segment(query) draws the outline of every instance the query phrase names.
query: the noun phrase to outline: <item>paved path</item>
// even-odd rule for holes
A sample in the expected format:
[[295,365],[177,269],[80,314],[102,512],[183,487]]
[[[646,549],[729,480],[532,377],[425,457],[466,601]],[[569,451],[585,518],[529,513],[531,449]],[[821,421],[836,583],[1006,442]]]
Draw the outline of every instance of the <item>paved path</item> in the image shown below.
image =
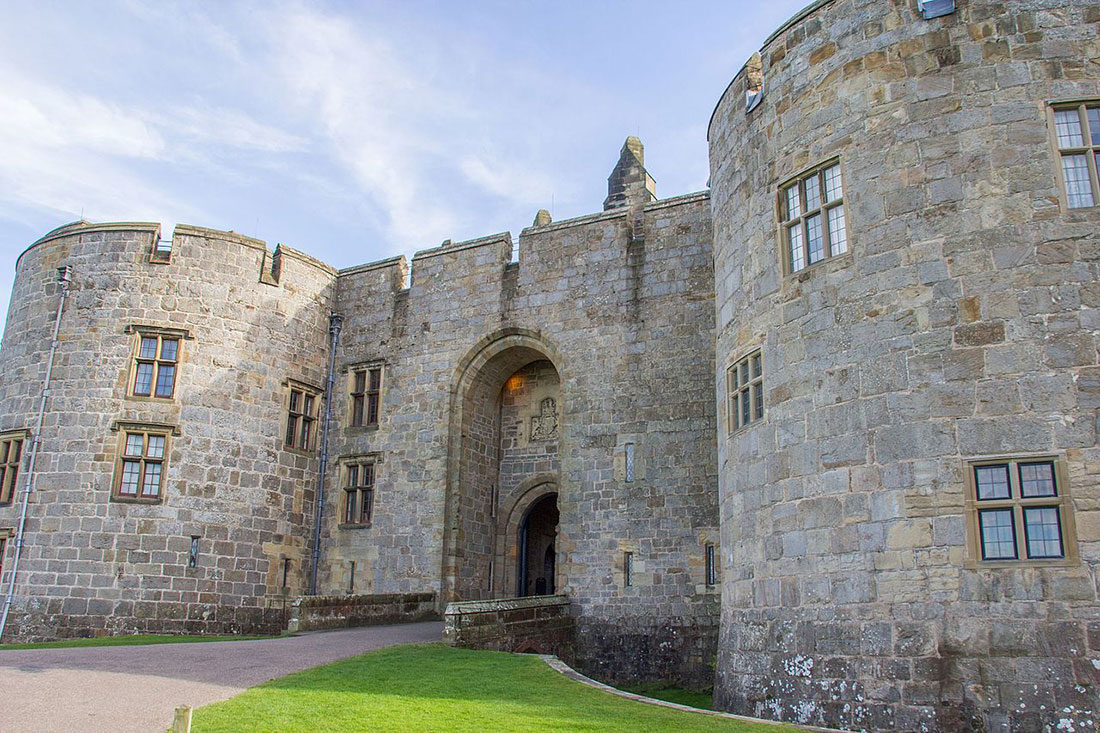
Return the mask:
[[229,698],[247,688],[273,678],[391,645],[441,640],[442,623],[430,622],[310,633],[292,637],[252,641],[0,651],[0,732],[74,731],[163,732],[171,725],[174,709],[181,705],[199,706]]

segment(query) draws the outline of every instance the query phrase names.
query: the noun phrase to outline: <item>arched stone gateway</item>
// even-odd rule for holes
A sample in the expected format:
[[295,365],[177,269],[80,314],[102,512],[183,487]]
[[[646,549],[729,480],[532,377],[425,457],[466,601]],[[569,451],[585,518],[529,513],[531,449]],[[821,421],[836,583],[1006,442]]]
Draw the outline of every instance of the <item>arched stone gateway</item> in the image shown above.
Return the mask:
[[[562,430],[560,355],[535,332],[509,328],[481,341],[459,365],[452,395],[447,505],[443,567],[443,591],[445,600],[478,600],[548,592],[562,584],[553,575],[560,566],[554,553],[556,533],[560,435]],[[537,563],[530,559],[537,550]]]

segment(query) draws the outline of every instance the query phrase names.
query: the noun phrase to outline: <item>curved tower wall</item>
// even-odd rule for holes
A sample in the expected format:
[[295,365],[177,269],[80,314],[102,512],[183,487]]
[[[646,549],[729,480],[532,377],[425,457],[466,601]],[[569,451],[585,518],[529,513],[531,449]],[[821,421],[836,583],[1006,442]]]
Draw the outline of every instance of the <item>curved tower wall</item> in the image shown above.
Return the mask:
[[[1100,648],[1097,566],[1100,561],[1100,450],[1097,446],[1099,209],[1060,209],[1059,172],[1048,130],[1048,101],[1100,97],[1095,6],[1080,1],[959,2],[956,13],[926,22],[911,2],[837,0],[817,4],[776,33],[761,50],[765,98],[747,115],[744,71],[720,100],[709,129],[715,245],[718,405],[725,405],[725,368],[759,347],[763,351],[765,418],[729,435],[723,408],[718,442],[724,573],[717,702],[737,712],[841,727],[913,730],[970,727],[1035,729],[1067,719],[1077,724],[1096,720]],[[982,563],[968,547],[968,478],[974,457],[1052,454],[1064,468],[1077,535],[1069,562]],[[786,180],[838,156],[844,177],[849,253],[785,276],[779,244],[779,188]]]
[[[62,321],[26,534],[8,634],[24,639],[84,635],[96,632],[278,630],[283,624],[283,599],[304,591],[317,468],[315,456],[283,449],[288,378],[322,387],[327,361],[327,317],[335,271],[285,247],[273,258],[263,243],[230,233],[180,226],[176,230],[169,264],[149,261],[159,231],[155,224],[84,225],[65,226],[38,241],[19,260],[0,361],[0,430],[33,429],[59,293],[55,267],[70,266],[72,280]],[[160,503],[128,503],[113,496],[122,424],[170,426],[166,471]],[[171,400],[130,397],[138,327],[182,331],[175,395]],[[19,496],[10,505],[0,506],[0,528],[12,531],[18,526]],[[198,537],[194,567],[188,566],[194,537]],[[13,553],[7,552],[4,590]]]

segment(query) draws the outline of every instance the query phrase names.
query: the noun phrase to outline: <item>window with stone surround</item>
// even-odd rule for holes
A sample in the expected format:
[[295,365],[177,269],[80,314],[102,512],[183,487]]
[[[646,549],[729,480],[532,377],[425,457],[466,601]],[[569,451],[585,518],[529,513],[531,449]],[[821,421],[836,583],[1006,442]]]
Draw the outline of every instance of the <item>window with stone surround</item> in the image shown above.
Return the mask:
[[762,380],[762,354],[760,350],[756,350],[728,367],[726,374],[727,380],[727,427],[730,434],[763,418],[764,412],[764,400]]
[[1000,457],[969,461],[966,466],[970,556],[978,564],[1067,563],[1076,560],[1076,543],[1071,506],[1068,500],[1068,483],[1063,459],[1055,454],[1022,457]]
[[119,446],[112,495],[112,499],[148,502],[160,502],[163,497],[164,478],[166,473],[172,427],[132,424],[124,424],[119,427]]
[[28,435],[24,430],[0,434],[0,505],[11,504],[14,499],[23,456],[23,447]]
[[344,498],[342,527],[365,527],[371,524],[373,510],[376,469],[379,459],[378,454],[348,457],[340,460],[343,479]]
[[1060,171],[1059,181],[1066,207],[1071,209],[1094,207],[1100,199],[1100,179],[1097,174],[1100,167],[1100,100],[1051,105],[1049,122]]
[[778,205],[784,266],[788,274],[797,272],[826,259],[848,252],[848,237],[841,166],[839,160],[835,159],[807,171],[780,186]]
[[130,383],[129,395],[134,397],[170,400],[174,397],[181,345],[184,333],[172,330],[140,327],[133,327],[137,339]]
[[351,409],[350,426],[355,427],[377,427],[379,423],[380,403],[382,380],[382,365],[370,365],[359,368],[353,368],[351,372]]
[[320,390],[298,382],[290,382],[288,386],[286,431],[284,443],[286,448],[307,452],[312,451],[315,445],[317,416],[320,403]]

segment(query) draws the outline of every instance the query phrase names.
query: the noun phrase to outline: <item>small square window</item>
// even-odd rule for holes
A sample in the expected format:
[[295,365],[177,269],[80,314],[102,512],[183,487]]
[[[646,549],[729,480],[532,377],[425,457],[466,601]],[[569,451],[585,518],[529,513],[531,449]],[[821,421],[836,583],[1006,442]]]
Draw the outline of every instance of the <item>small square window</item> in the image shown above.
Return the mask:
[[355,427],[377,427],[379,423],[381,390],[382,386],[382,365],[352,370],[351,411],[350,426]]
[[179,354],[180,337],[174,334],[144,333],[139,332],[137,348],[134,363],[130,394],[137,397],[152,397],[162,399],[170,399],[174,396]]
[[727,368],[727,392],[728,396],[727,415],[728,432],[731,433],[763,418],[764,412],[764,399],[762,379],[763,372],[761,351],[755,351]]
[[1098,162],[1100,158],[1100,101],[1093,101],[1053,106],[1050,121],[1053,145],[1060,162],[1061,174],[1060,183],[1064,194],[1066,207],[1071,209],[1093,207],[1100,199],[1100,180],[1098,176]]
[[1020,563],[1062,561],[1076,561],[1076,545],[1071,505],[1068,500],[1063,459],[1059,457],[1010,458],[974,461],[969,464],[970,487],[967,502],[971,512],[968,529],[972,557],[981,562]]
[[123,429],[120,441],[120,451],[113,488],[112,496],[116,498],[151,501],[160,501],[163,495],[163,486],[168,446],[168,433],[171,428],[159,428],[154,429],[135,427]]
[[307,452],[314,450],[317,415],[317,410],[320,400],[319,391],[293,382],[290,387],[287,402],[287,416],[284,445],[288,448]]
[[784,243],[785,268],[787,273],[797,272],[808,266],[847,252],[849,248],[841,167],[838,161],[832,161],[800,175],[780,189],[781,232]]
[[342,461],[344,498],[343,515],[343,525],[370,526],[372,519],[375,494],[376,468],[378,461],[377,453],[372,455],[347,458]]
[[23,455],[23,445],[28,436],[24,431],[0,434],[0,505],[11,504],[14,500],[20,474]]

